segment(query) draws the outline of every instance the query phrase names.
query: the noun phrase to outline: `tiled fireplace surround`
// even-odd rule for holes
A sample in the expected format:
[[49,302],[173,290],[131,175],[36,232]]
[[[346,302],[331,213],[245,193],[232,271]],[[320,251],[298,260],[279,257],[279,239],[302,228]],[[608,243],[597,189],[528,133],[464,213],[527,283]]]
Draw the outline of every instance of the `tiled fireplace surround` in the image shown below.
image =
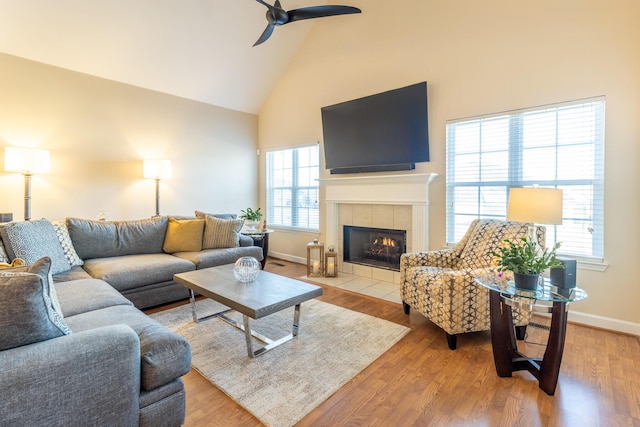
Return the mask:
[[407,230],[407,252],[428,250],[429,242],[429,185],[438,174],[416,174],[331,178],[320,181],[325,188],[326,224],[326,247],[334,246],[340,255],[339,271],[345,273],[387,282],[399,283],[399,272],[356,264],[346,263],[342,261],[343,247],[343,225]]

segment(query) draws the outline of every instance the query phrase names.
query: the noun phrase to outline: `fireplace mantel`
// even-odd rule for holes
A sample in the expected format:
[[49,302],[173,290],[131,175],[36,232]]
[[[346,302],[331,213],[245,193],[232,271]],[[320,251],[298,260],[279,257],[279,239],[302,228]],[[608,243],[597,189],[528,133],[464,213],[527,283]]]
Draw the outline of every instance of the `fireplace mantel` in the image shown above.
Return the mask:
[[326,214],[326,237],[327,245],[338,247],[339,232],[338,227],[338,205],[343,204],[363,204],[410,205],[412,209],[412,251],[423,251],[429,249],[429,216],[428,212],[429,200],[429,185],[438,174],[432,173],[368,176],[355,176],[324,179],[319,181],[325,192]]

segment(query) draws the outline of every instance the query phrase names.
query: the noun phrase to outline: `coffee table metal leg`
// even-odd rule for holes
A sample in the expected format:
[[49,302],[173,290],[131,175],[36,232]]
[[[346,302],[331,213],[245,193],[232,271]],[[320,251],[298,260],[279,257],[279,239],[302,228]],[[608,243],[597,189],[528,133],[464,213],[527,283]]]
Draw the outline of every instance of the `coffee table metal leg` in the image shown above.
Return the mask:
[[198,323],[198,320],[196,310],[195,299],[195,295],[194,291],[190,289],[190,301],[192,314],[193,320],[196,323]]
[[300,313],[300,304],[299,304],[295,306],[294,315],[293,326],[292,335],[297,337],[299,329]]
[[248,316],[243,314],[243,319],[245,336],[247,348],[248,355],[252,358],[256,356],[253,350],[252,342],[252,338],[253,332],[250,327],[249,318]]

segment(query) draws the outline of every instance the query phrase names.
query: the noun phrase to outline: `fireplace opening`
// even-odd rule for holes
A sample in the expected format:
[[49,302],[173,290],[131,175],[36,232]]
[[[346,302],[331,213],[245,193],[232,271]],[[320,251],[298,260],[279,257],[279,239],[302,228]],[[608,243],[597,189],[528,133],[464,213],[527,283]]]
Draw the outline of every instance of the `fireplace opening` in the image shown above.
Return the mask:
[[400,271],[400,257],[402,253],[406,252],[406,230],[399,230],[351,226],[343,226],[344,234],[343,232],[344,261],[356,264],[371,266],[378,268],[387,269],[396,271]]

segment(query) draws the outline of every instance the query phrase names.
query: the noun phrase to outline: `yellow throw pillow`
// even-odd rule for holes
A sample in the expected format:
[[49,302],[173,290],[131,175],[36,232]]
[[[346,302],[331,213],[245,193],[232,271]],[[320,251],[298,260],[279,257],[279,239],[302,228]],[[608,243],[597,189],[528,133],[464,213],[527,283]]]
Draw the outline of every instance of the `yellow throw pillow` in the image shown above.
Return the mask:
[[5,268],[9,268],[23,266],[25,265],[25,261],[20,258],[16,258],[10,263],[0,263],[0,269]]
[[183,220],[179,220],[169,216],[163,247],[163,251],[167,253],[184,252],[196,252],[202,250],[202,245],[205,222],[203,219]]

